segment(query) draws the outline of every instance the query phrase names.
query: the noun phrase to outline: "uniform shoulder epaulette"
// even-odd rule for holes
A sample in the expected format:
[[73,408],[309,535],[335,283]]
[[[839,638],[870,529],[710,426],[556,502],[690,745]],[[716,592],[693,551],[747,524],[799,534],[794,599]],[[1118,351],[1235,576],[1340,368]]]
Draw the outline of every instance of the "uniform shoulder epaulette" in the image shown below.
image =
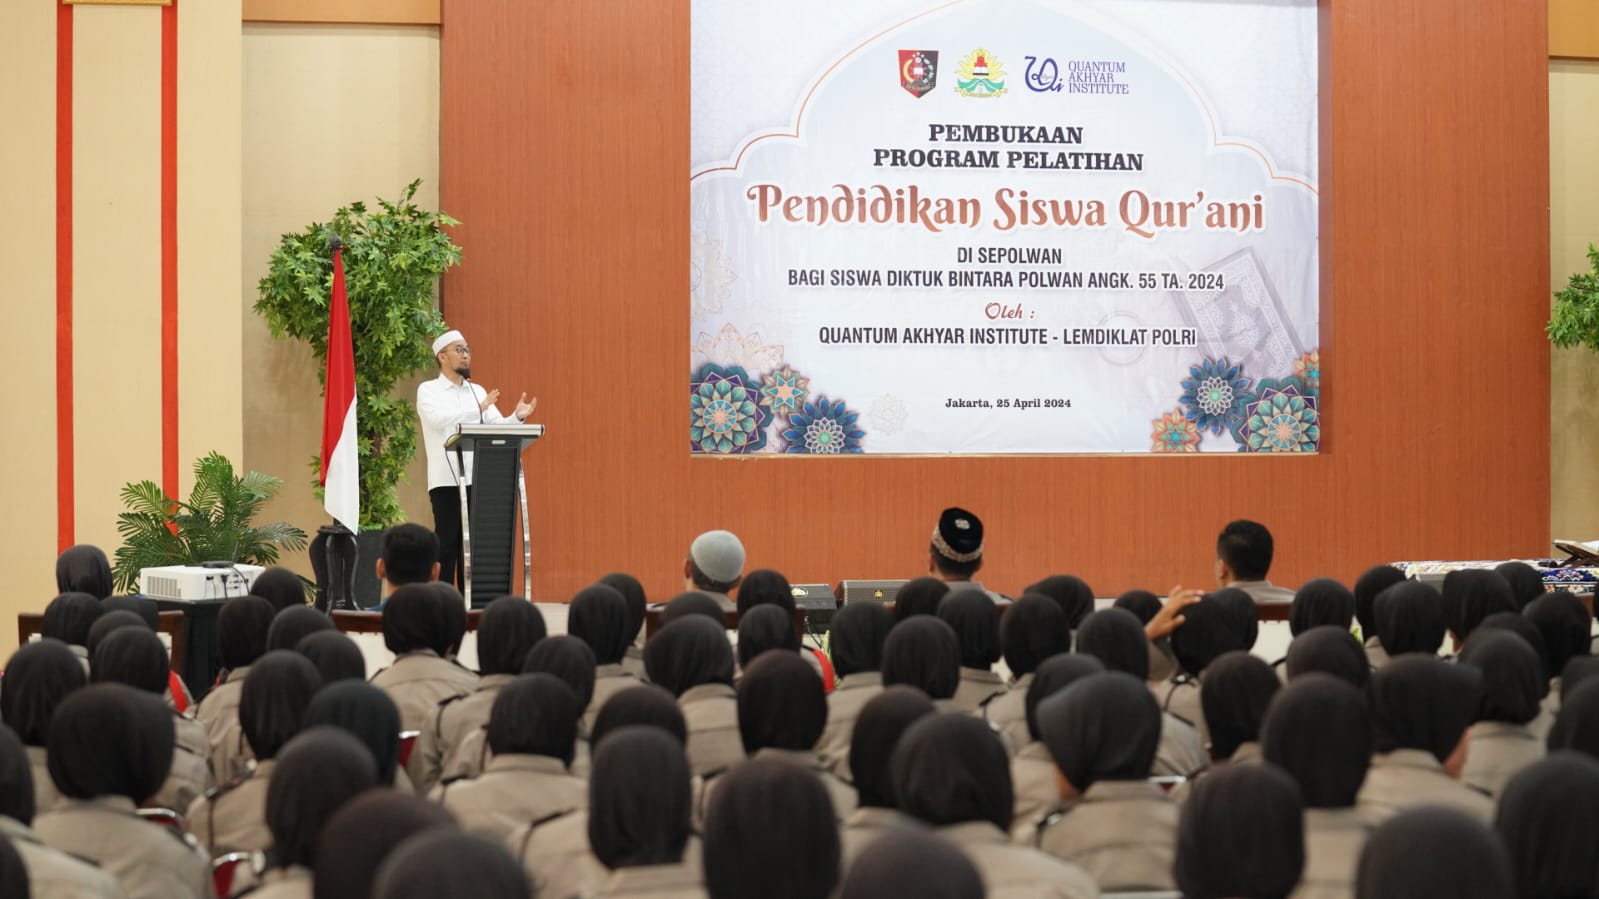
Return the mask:
[[1067,811],[1062,809],[1054,809],[1041,816],[1035,824],[1034,837],[1034,848],[1041,848],[1043,835],[1045,830],[1055,825],[1066,816]]
[[529,822],[526,833],[523,837],[518,854],[518,859],[525,859],[534,833],[542,826],[556,820],[564,818],[579,810],[575,808],[568,808],[544,815]]

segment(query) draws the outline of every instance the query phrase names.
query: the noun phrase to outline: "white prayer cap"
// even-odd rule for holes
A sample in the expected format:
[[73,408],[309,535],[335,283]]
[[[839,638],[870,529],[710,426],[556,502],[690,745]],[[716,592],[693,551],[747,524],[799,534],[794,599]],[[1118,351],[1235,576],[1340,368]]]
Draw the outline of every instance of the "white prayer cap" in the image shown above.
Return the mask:
[[717,583],[729,583],[740,578],[745,561],[745,550],[737,536],[725,530],[716,530],[701,534],[693,542],[690,549],[690,556],[695,566],[706,576]]
[[432,344],[432,353],[436,355],[452,344],[456,342],[465,340],[464,335],[458,330],[452,329],[434,340]]

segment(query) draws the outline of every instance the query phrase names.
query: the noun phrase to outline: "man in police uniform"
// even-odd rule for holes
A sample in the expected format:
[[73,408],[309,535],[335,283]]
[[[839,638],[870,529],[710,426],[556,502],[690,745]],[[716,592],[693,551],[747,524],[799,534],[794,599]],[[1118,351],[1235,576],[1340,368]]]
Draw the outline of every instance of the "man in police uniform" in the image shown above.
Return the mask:
[[984,531],[981,521],[975,514],[956,506],[943,511],[931,537],[929,574],[945,582],[953,590],[972,588],[983,590],[997,604],[1010,604],[1010,599],[985,587],[973,578],[982,565]]

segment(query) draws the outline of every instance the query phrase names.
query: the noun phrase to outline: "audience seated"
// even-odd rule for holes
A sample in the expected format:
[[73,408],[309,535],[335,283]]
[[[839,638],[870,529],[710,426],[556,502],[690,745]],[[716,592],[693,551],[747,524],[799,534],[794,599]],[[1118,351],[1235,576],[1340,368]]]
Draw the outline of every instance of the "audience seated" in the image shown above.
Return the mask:
[[96,546],[81,544],[70,547],[59,554],[55,568],[58,593],[85,593],[100,601],[112,595],[114,585],[111,567],[105,553]]
[[738,728],[736,692],[733,687],[734,665],[733,653],[722,625],[699,615],[690,615],[664,626],[645,646],[645,661],[649,679],[675,695],[687,723],[687,754],[693,773],[703,777],[726,770],[745,756]]
[[1274,542],[1271,533],[1264,525],[1248,520],[1235,520],[1226,525],[1217,538],[1215,571],[1216,583],[1223,588],[1236,588],[1245,593],[1256,603],[1291,603],[1295,591],[1274,585],[1267,578],[1274,556]]
[[[538,896],[584,896],[601,888],[609,878],[609,870],[592,851],[588,827],[588,808],[582,808],[549,818],[525,823],[512,833],[506,842],[525,870]],[[627,689],[613,696],[601,709],[593,729],[594,746],[601,747],[609,735],[631,726],[654,728],[666,733],[682,750],[687,738],[687,729],[681,710],[667,691],[653,686],[640,686]],[[699,861],[698,839],[691,837],[683,856],[685,866],[697,866]]]
[[902,831],[887,835],[861,854],[856,863],[848,868],[839,892],[840,899],[880,899],[887,896],[914,896],[920,899],[985,899],[984,884],[976,867],[960,850],[930,835],[913,831]]
[[218,613],[217,625],[219,660],[223,669],[219,681],[201,701],[196,710],[196,718],[206,731],[210,754],[209,762],[214,777],[221,783],[247,773],[250,755],[244,740],[237,713],[243,683],[255,661],[266,651],[267,637],[275,612],[269,601],[254,595],[228,600]]
[[1475,717],[1482,689],[1480,673],[1471,667],[1451,664],[1432,656],[1418,654],[1395,658],[1373,675],[1369,693],[1372,706],[1375,754],[1357,802],[1376,821],[1386,820],[1399,812],[1423,805],[1444,805],[1486,823],[1492,820],[1493,799],[1459,780],[1470,750],[1467,729]]
[[380,557],[375,564],[376,575],[382,583],[382,600],[378,609],[386,609],[388,600],[395,591],[404,586],[414,584],[425,584],[437,581],[439,570],[439,547],[436,535],[429,529],[419,524],[405,523],[390,528],[383,534]]
[[1026,721],[1028,741],[1012,758],[1011,770],[1014,798],[1014,812],[1009,830],[1014,841],[1024,845],[1035,845],[1037,828],[1062,804],[1058,768],[1043,738],[1037,711],[1044,701],[1082,678],[1106,670],[1096,657],[1088,655],[1058,654],[1047,659],[1040,665],[1026,692]]
[[530,887],[515,861],[501,845],[480,835],[435,829],[412,836],[391,851],[377,872],[371,899],[429,899],[450,895],[469,896],[475,899],[533,899]]
[[891,759],[899,739],[912,724],[936,713],[933,703],[920,691],[907,686],[887,687],[862,706],[853,729],[849,755],[856,793],[856,808],[845,820],[840,835],[843,867],[846,871],[870,844],[885,834],[921,826],[899,812],[893,793]]
[[741,615],[737,630],[736,651],[737,661],[741,670],[751,664],[756,657],[770,650],[778,650],[798,655],[801,649],[799,638],[794,629],[791,614],[776,605],[767,604],[758,606]]
[[[1077,632],[1077,652],[1097,658],[1107,670],[1125,672],[1146,683],[1150,679],[1151,645],[1144,628],[1132,614],[1123,609],[1113,608],[1096,612],[1087,617]],[[1192,723],[1163,710],[1160,743],[1154,767],[1155,775],[1190,778],[1208,766],[1209,758],[1197,729]]]
[[[1187,897],[1246,897],[1264,899],[1287,896],[1301,879],[1304,862],[1303,811],[1299,788],[1289,776],[1271,765],[1228,765],[1198,781],[1181,811],[1176,847],[1174,873],[1178,888]],[[1391,897],[1414,894],[1392,893]]]
[[307,635],[294,647],[295,651],[307,658],[319,672],[325,685],[331,684],[337,681],[351,679],[365,682],[367,678],[365,658],[357,644],[345,634],[335,631],[323,631]]
[[465,765],[456,755],[469,735],[485,726],[498,691],[520,674],[529,652],[548,634],[542,615],[534,605],[520,597],[506,596],[492,601],[484,608],[479,622],[477,649],[479,677],[473,691],[443,699],[429,714],[420,730],[407,767],[410,778],[418,792],[424,795],[443,779],[468,776],[482,769],[475,759]]
[[1263,758],[1289,774],[1299,785],[1304,806],[1305,865],[1293,899],[1345,899],[1352,895],[1359,856],[1372,827],[1371,819],[1356,805],[1358,792],[1368,772],[1373,744],[1371,717],[1362,691],[1330,674],[1311,672],[1295,677],[1272,701],[1262,735]]
[[306,710],[321,685],[320,676],[308,660],[294,652],[283,650],[266,653],[254,664],[241,692],[239,712],[242,731],[256,761],[248,774],[230,780],[190,803],[185,817],[187,829],[213,857],[232,852],[264,851],[271,846],[271,835],[264,820],[265,797],[268,792],[277,753],[303,726]]
[[1452,637],[1454,650],[1458,652],[1460,648],[1488,615],[1503,612],[1514,612],[1518,609],[1508,582],[1494,571],[1479,569],[1463,569],[1446,573],[1439,596],[1447,628]]
[[1290,645],[1285,661],[1284,669],[1290,683],[1296,678],[1309,673],[1324,673],[1340,678],[1361,689],[1365,688],[1371,677],[1370,655],[1346,628],[1324,625],[1307,630],[1295,637]]
[[1060,798],[1069,802],[1065,811],[1041,827],[1037,843],[1044,851],[1077,865],[1093,877],[1103,892],[1172,889],[1173,852],[1177,831],[1178,807],[1166,793],[1148,780],[1158,746],[1161,724],[1160,710],[1142,681],[1121,672],[1104,672],[1085,677],[1041,703],[1036,711],[1039,731],[1058,770]]
[[1540,703],[1549,688],[1542,671],[1542,662],[1530,645],[1512,632],[1478,629],[1466,640],[1458,664],[1481,671],[1483,689],[1474,723],[1469,730],[1469,753],[1460,777],[1463,782],[1490,796],[1497,796],[1515,773],[1545,756],[1544,742],[1527,727],[1540,714]]
[[1353,593],[1341,583],[1331,578],[1316,578],[1303,584],[1295,594],[1289,610],[1289,624],[1291,636],[1296,637],[1315,627],[1326,626],[1337,626],[1348,632],[1353,625],[1355,609],[1355,599]]
[[746,558],[744,547],[735,534],[725,530],[715,530],[700,534],[691,545],[684,566],[685,590],[703,592],[717,602],[720,612],[735,611],[737,606],[728,596],[739,587]]
[[394,663],[373,675],[372,683],[388,692],[400,710],[403,728],[408,731],[419,731],[435,707],[444,700],[469,693],[477,686],[477,676],[455,662],[444,657],[448,649],[446,613],[436,592],[426,582],[401,586],[388,597],[382,618],[385,646],[397,656]]
[[213,891],[209,859],[186,836],[168,828],[149,824],[134,813],[136,807],[156,793],[167,777],[175,747],[172,711],[158,697],[122,684],[104,683],[81,688],[62,700],[49,724],[49,772],[63,800],[57,807],[35,819],[34,830],[49,848],[94,862],[115,879],[128,899],[210,899]]
[[1008,756],[997,735],[981,721],[965,715],[929,715],[910,726],[898,742],[892,758],[894,796],[900,810],[934,828],[968,855],[982,875],[989,899],[1089,899],[1099,892],[1094,880],[1079,867],[1035,849],[1011,843],[1008,833],[1014,806]]
[[893,615],[879,603],[848,603],[833,616],[829,638],[830,657],[837,680],[834,690],[828,694],[828,721],[817,750],[836,774],[847,781],[851,779],[849,760],[853,726],[864,705],[884,690],[881,669],[884,644],[894,623]]
[[1599,854],[1593,850],[1599,843],[1599,825],[1592,812],[1599,807],[1599,761],[1584,754],[1560,751],[1532,764],[1514,776],[1500,793],[1494,826],[1507,850],[1519,897],[1585,897],[1599,894]]
[[470,779],[444,781],[429,796],[452,812],[463,828],[505,841],[520,825],[583,807],[587,801],[587,783],[567,771],[572,764],[581,705],[570,687],[552,674],[523,674],[497,691],[485,733],[491,756],[480,775]]
[[1469,814],[1447,807],[1421,807],[1402,812],[1373,830],[1359,861],[1355,899],[1500,899],[1518,895],[1506,848],[1487,825]]
[[326,726],[311,726],[288,742],[278,754],[275,769],[265,798],[264,819],[271,837],[271,849],[266,855],[266,867],[259,877],[259,886],[248,893],[254,899],[312,899],[318,835],[325,823],[347,803],[381,783],[377,765],[365,745],[343,730]]
[[61,798],[49,770],[47,749],[51,724],[56,710],[67,696],[88,684],[88,674],[76,655],[65,645],[52,638],[21,646],[11,657],[0,680],[0,715],[8,727],[23,741],[27,758],[32,769],[36,813],[42,815],[54,809]]
[[1261,754],[1259,743],[1260,732],[1269,704],[1282,684],[1271,667],[1262,660],[1244,651],[1232,651],[1218,658],[1206,670],[1207,676],[1201,687],[1201,704],[1210,737],[1210,755],[1214,762],[1246,763],[1259,761]]
[[833,803],[821,782],[809,770],[782,759],[754,759],[728,772],[712,799],[705,815],[703,857],[705,883],[710,899],[828,899],[838,883],[840,868],[839,836],[833,822]]
[[968,588],[983,592],[996,604],[1007,603],[1008,599],[995,591],[989,590],[973,579],[983,565],[984,531],[983,524],[975,514],[963,509],[952,507],[942,512],[932,534],[930,548],[929,575],[943,581],[951,591]]
[[884,687],[903,684],[917,688],[932,699],[941,711],[951,710],[951,701],[960,683],[960,646],[955,632],[947,623],[932,615],[917,615],[896,624],[884,642],[882,676]]
[[736,608],[741,619],[750,611],[760,605],[773,605],[791,614],[796,607],[791,585],[782,573],[769,569],[758,569],[743,576],[737,593]]
[[1517,613],[1521,612],[1531,602],[1540,597],[1546,592],[1541,573],[1535,568],[1522,561],[1509,561],[1497,565],[1493,570],[1502,577],[1510,586]]
[[379,868],[391,853],[413,835],[434,830],[457,831],[454,817],[439,804],[395,791],[381,788],[367,791],[344,805],[327,820],[316,840],[313,871],[314,899],[352,899],[371,896]]
[[623,662],[633,639],[632,623],[627,601],[621,592],[605,584],[596,584],[578,592],[568,606],[568,633],[588,644],[596,659],[596,673],[594,694],[583,717],[584,730],[590,729],[600,708],[616,693],[638,684],[638,675],[625,670]]
[[1442,646],[1447,628],[1440,595],[1431,585],[1418,581],[1404,580],[1383,590],[1374,600],[1375,627],[1388,660],[1411,652],[1434,656]]
[[306,605],[302,604],[288,607],[276,613],[267,634],[266,650],[293,650],[303,638],[315,633],[334,630],[334,625],[326,614]]
[[323,685],[305,711],[304,727],[308,730],[319,727],[330,727],[343,730],[361,743],[373,760],[376,772],[376,784],[392,785],[404,792],[417,792],[398,764],[400,727],[398,709],[384,691],[354,678]]
[[959,680],[946,710],[981,716],[986,704],[1004,694],[1006,687],[1005,680],[991,668],[1002,658],[999,628],[1000,613],[993,600],[983,591],[973,588],[955,588],[939,602],[937,617],[949,625],[956,635],[960,659]]
[[98,598],[86,593],[63,593],[49,603],[44,612],[41,629],[41,637],[58,640],[68,645],[82,660],[86,672],[88,667],[88,635],[94,623],[104,611]]
[[1574,688],[1566,697],[1547,737],[1547,749],[1551,752],[1562,750],[1574,750],[1599,759],[1599,679],[1590,679]]
[[[842,821],[855,809],[856,801],[855,790],[832,774],[816,750],[827,721],[827,700],[822,680],[811,665],[793,652],[772,649],[753,660],[736,684],[739,730],[744,750],[750,759],[778,758],[815,772],[832,798],[836,818]],[[707,778],[705,792],[708,798],[723,778]]]
[[1006,612],[1000,623],[1000,635],[1003,658],[1012,678],[1006,692],[989,700],[982,708],[983,716],[1002,736],[1013,754],[1032,739],[1027,731],[1026,696],[1038,665],[1052,656],[1070,651],[1072,634],[1065,615],[1054,601],[1043,595],[1024,593]]
[[[578,702],[580,717],[577,727],[574,754],[570,769],[574,775],[586,776],[591,758],[590,736],[581,718],[592,706],[595,692],[597,667],[594,654],[585,642],[573,636],[563,634],[540,640],[528,653],[522,668],[522,674],[549,674],[559,679],[571,689]],[[481,763],[485,753],[473,741],[487,733],[483,728],[462,742],[459,766],[471,776],[475,776],[482,770]]]
[[902,585],[895,597],[894,613],[897,622],[918,615],[935,615],[939,604],[950,589],[949,585],[939,578],[928,576],[913,579]]
[[1532,730],[1542,735],[1559,709],[1561,700],[1561,677],[1569,660],[1590,654],[1593,619],[1588,610],[1573,594],[1559,589],[1534,600],[1525,607],[1523,614],[1539,631],[1543,639],[1546,654],[1545,670],[1551,673],[1550,691],[1543,701],[1543,708],[1548,714],[1542,717]]
[[1062,611],[1068,631],[1075,631],[1085,617],[1095,610],[1095,595],[1093,589],[1082,579],[1072,575],[1051,575],[1026,588],[1023,595],[1030,594],[1041,595],[1053,601]]
[[1237,588],[1225,588],[1205,595],[1202,600],[1183,609],[1184,623],[1171,633],[1171,646],[1181,672],[1170,681],[1156,687],[1156,694],[1162,708],[1194,727],[1203,743],[1209,743],[1209,738],[1200,701],[1200,684],[1207,666],[1226,652],[1252,649],[1258,630],[1258,623],[1253,618],[1254,600]]
[[658,897],[662,899],[702,899],[706,896],[700,863],[685,858],[693,827],[691,775],[682,741],[658,727],[633,724],[611,732],[595,751],[589,798],[588,836],[593,855],[611,872],[605,883],[589,895],[596,899],[623,899],[627,897]]
[[250,586],[251,595],[267,600],[276,613],[286,609],[306,605],[306,591],[304,583],[298,575],[288,569],[279,567],[269,567],[260,574]]
[[[157,633],[141,628],[128,627],[117,630],[101,641],[91,658],[91,683],[121,683],[161,698],[165,693],[169,668],[167,651]],[[186,809],[193,800],[213,787],[214,780],[209,759],[210,747],[205,729],[198,721],[175,710],[171,712],[175,729],[175,747],[170,772],[160,790],[148,800],[149,805],[174,810]]]
[[[46,846],[32,828],[36,813],[34,775],[22,742],[8,727],[0,727],[0,844],[10,841],[26,870],[24,882],[30,885],[34,897],[67,897],[71,899],[120,899],[124,894],[114,879],[97,865]],[[0,886],[0,895],[10,896],[15,894]]]
[[644,625],[648,607],[647,596],[640,582],[634,576],[621,572],[613,572],[602,577],[597,583],[612,587],[624,597],[628,615],[626,633],[627,648],[622,663],[625,672],[642,679],[645,674],[642,649],[638,641]]
[[663,627],[681,618],[693,615],[701,616],[719,625],[725,623],[725,613],[719,602],[708,594],[697,590],[691,590],[678,594],[665,604],[662,609],[659,625]]
[[1377,668],[1385,664],[1389,657],[1381,642],[1376,623],[1375,602],[1377,595],[1386,589],[1405,580],[1404,573],[1391,565],[1377,565],[1365,571],[1356,581],[1352,590],[1355,600],[1355,616],[1358,623],[1371,666]]

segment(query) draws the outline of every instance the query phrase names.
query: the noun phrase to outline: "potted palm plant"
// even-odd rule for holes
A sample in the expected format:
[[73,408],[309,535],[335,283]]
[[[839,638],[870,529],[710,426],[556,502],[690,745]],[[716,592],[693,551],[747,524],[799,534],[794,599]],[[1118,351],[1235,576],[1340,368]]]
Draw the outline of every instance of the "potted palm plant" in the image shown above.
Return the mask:
[[1552,343],[1559,347],[1585,346],[1599,352],[1599,247],[1590,244],[1588,248],[1590,271],[1574,273],[1570,278],[1567,287],[1555,293],[1555,302],[1547,332]]

